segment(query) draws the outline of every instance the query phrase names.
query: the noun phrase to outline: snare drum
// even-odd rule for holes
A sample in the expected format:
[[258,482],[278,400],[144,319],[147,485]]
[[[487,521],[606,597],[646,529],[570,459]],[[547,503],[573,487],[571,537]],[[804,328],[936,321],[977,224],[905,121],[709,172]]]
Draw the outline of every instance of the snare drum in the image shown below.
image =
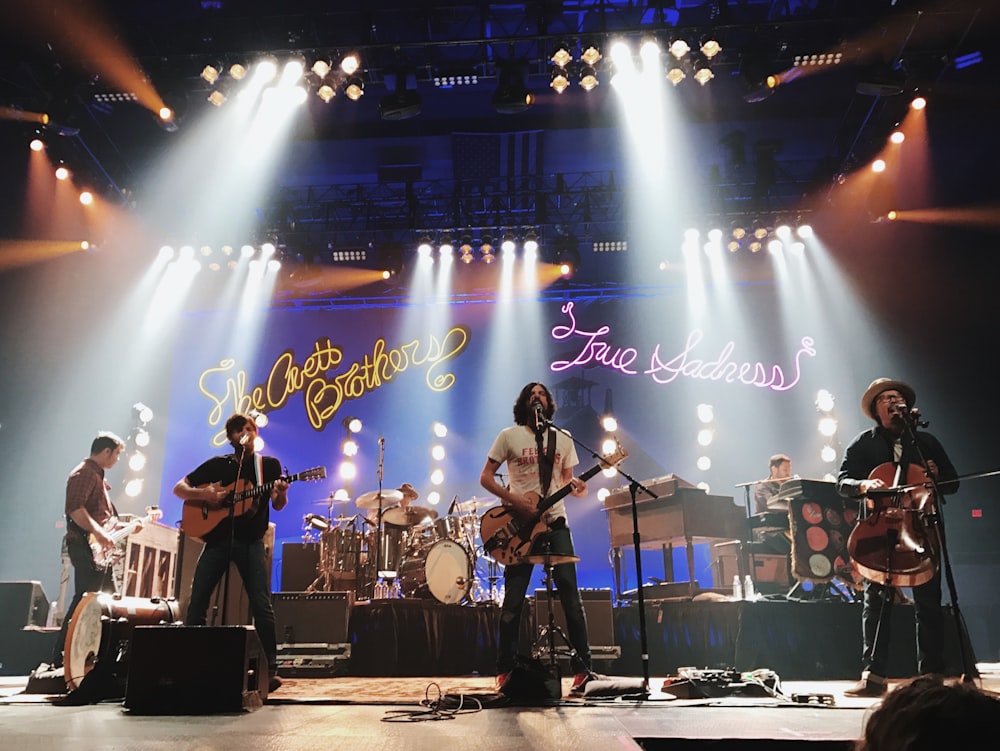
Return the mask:
[[464,541],[465,533],[462,517],[456,516],[447,516],[435,520],[434,527],[437,540],[452,540],[460,542]]
[[[180,619],[176,600],[155,598],[125,597],[105,593],[87,592],[82,598],[72,614],[66,635],[64,654],[64,673],[67,685],[70,690],[78,688],[84,677],[102,660],[110,660],[115,664],[124,661],[132,630],[136,625],[155,625],[174,622]],[[124,682],[124,673],[117,677]]]
[[407,597],[433,597],[443,604],[461,603],[468,598],[473,579],[473,563],[465,548],[453,540],[441,540],[415,557],[406,559],[401,566],[400,575],[402,593]]
[[304,527],[308,530],[314,530],[321,533],[329,530],[331,525],[329,520],[326,518],[317,514],[309,513],[304,516]]

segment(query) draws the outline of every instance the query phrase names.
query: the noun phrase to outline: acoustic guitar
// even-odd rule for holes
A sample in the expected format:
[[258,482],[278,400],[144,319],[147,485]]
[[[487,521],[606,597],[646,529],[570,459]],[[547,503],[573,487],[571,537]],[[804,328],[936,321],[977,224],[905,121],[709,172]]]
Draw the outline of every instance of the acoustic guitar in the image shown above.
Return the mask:
[[[548,531],[547,525],[541,518],[544,512],[572,491],[572,484],[568,483],[551,495],[543,499],[534,493],[527,494],[536,504],[536,509],[530,518],[519,518],[504,506],[496,506],[486,511],[480,519],[480,533],[483,540],[485,554],[504,566],[520,563],[523,557],[529,555],[533,545],[538,536]],[[618,445],[612,454],[602,457],[599,463],[582,474],[579,478],[585,481],[604,469],[617,466],[628,456],[624,448]]]
[[[186,535],[201,539],[232,513],[234,517],[241,516],[253,516],[257,511],[261,497],[269,495],[276,482],[284,481],[290,484],[296,481],[315,481],[326,477],[326,467],[314,467],[293,475],[282,476],[273,481],[256,485],[242,479],[221,488],[230,492],[218,508],[212,508],[203,501],[185,501],[182,510],[181,529]],[[201,488],[213,485],[209,483],[197,486]]]

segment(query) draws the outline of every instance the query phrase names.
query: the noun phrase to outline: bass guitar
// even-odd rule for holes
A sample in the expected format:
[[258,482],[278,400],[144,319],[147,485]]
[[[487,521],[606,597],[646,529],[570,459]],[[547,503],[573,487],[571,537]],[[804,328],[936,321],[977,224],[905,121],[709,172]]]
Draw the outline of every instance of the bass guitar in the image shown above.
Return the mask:
[[124,524],[116,517],[112,517],[101,527],[115,545],[106,550],[92,533],[88,535],[88,544],[90,548],[95,569],[105,569],[123,556],[125,552],[120,544],[133,532],[142,527],[144,523],[162,518],[163,514],[162,510],[156,506],[149,506],[145,508],[146,516]]
[[[530,518],[519,518],[504,506],[496,506],[486,511],[480,519],[480,533],[483,540],[485,554],[504,566],[520,563],[523,557],[529,555],[533,545],[538,536],[548,530],[547,524],[541,518],[544,512],[572,491],[572,484],[567,484],[543,500],[536,493],[529,493],[528,497],[536,504],[536,509]],[[627,452],[619,445],[612,454],[602,457],[598,464],[579,476],[584,482],[601,470],[617,466],[627,457]]]
[[[228,518],[231,512],[235,516],[253,516],[257,511],[261,497],[269,495],[276,482],[284,481],[290,484],[296,481],[315,481],[326,477],[326,467],[314,467],[293,475],[279,477],[273,481],[257,485],[241,479],[229,485],[219,488],[229,491],[229,495],[223,500],[218,508],[212,508],[204,501],[185,501],[182,510],[181,529],[186,535],[201,539],[210,532],[224,519]],[[205,484],[197,487],[209,487],[213,484]]]

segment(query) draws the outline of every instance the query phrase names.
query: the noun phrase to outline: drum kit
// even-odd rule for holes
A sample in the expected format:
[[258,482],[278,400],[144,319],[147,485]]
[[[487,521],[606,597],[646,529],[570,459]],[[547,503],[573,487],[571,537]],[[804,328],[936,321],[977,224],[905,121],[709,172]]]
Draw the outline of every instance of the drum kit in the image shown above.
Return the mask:
[[316,578],[306,591],[353,591],[357,599],[408,598],[432,598],[444,604],[474,604],[482,602],[498,602],[497,583],[501,577],[498,564],[484,555],[479,534],[479,515],[484,508],[495,505],[497,500],[472,498],[459,503],[457,497],[443,518],[434,508],[414,505],[420,494],[409,484],[405,483],[397,489],[382,489],[361,494],[353,500],[360,513],[334,515],[335,505],[348,503],[347,499],[322,499],[314,504],[328,506],[328,515],[306,514],[303,521],[304,541],[320,543]]

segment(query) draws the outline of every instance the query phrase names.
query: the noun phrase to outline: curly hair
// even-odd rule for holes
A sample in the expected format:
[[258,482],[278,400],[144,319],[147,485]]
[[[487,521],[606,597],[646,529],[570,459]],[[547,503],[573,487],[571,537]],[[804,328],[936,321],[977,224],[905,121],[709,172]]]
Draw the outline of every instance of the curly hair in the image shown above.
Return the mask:
[[551,420],[557,406],[549,389],[542,382],[530,382],[522,388],[513,405],[513,417],[516,425],[529,425],[533,424],[532,410],[530,408],[531,392],[535,386],[541,386],[545,393],[547,404],[543,412],[545,418]]
[[862,737],[856,741],[854,751],[939,751],[945,747],[953,751],[994,748],[995,737],[988,741],[1000,725],[1000,699],[970,683],[947,681],[937,675],[926,675],[914,679],[891,691],[869,716]]

